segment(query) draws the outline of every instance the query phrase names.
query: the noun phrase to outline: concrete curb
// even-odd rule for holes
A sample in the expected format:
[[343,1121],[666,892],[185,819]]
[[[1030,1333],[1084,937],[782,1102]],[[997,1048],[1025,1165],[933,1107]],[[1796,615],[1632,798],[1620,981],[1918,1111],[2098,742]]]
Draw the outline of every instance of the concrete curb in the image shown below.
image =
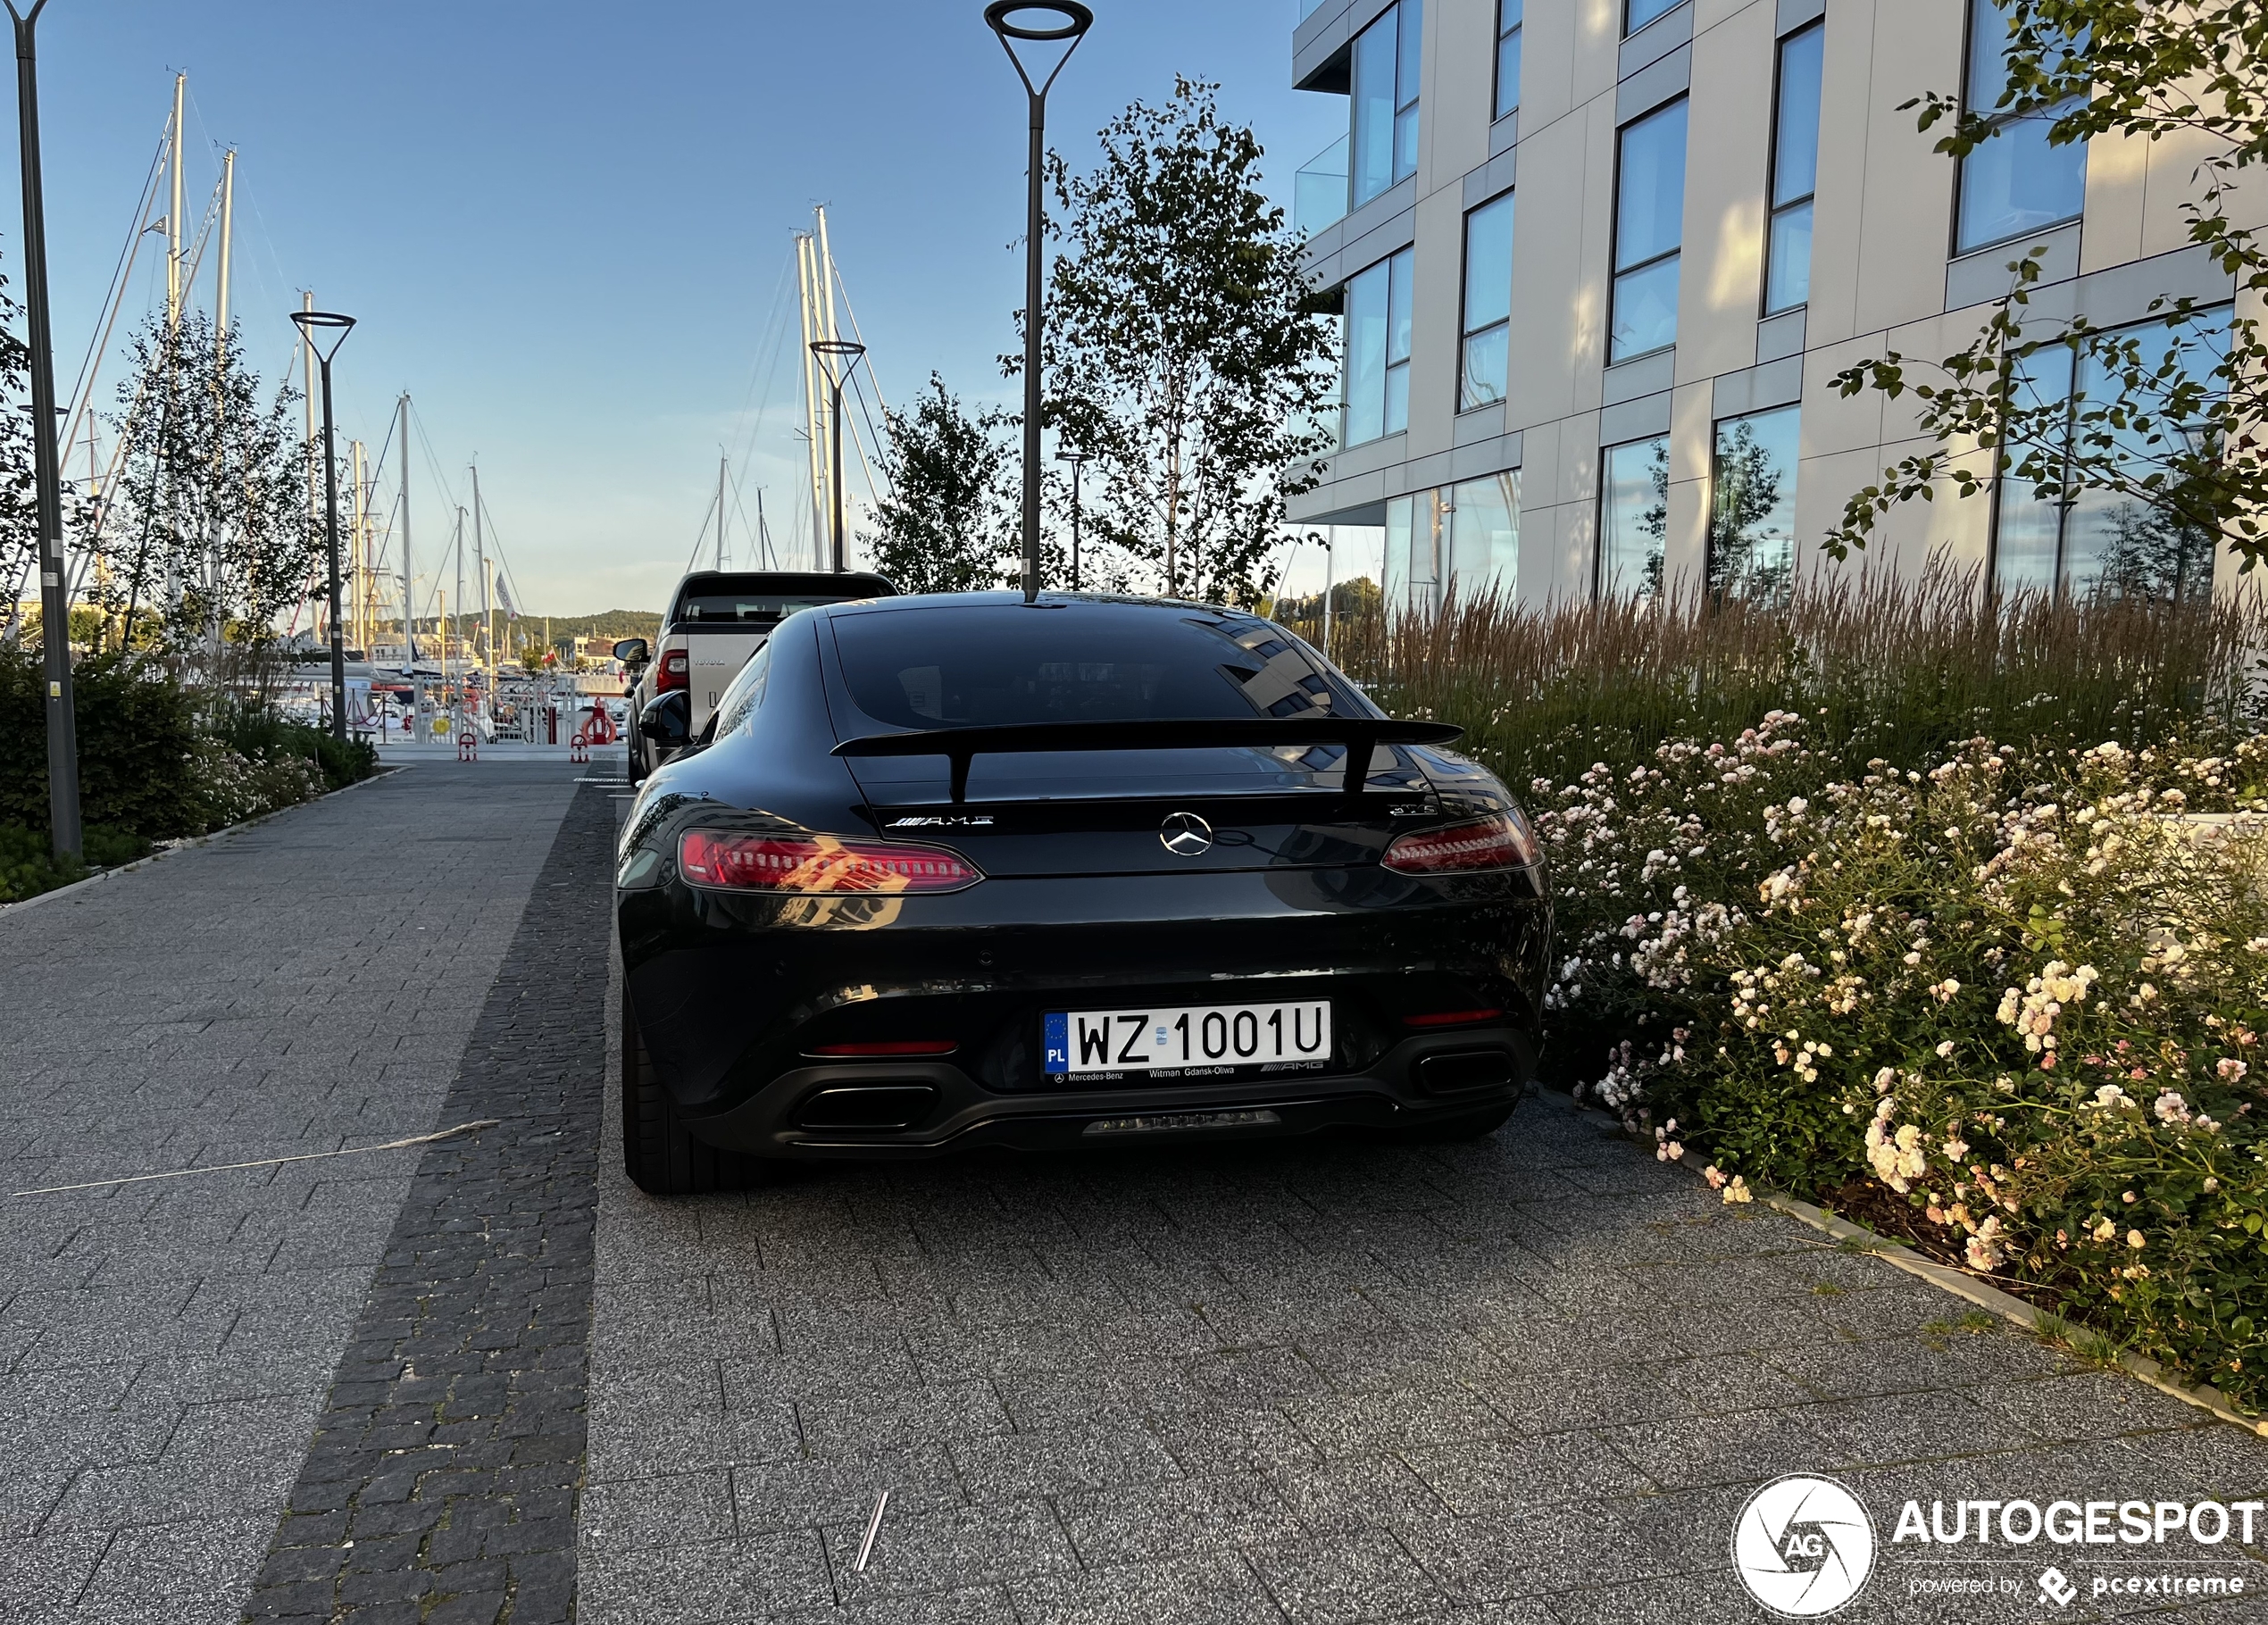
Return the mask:
[[[2044,1341],[2056,1342],[2050,1323],[2060,1319],[1957,1269],[1947,1266],[1786,1193],[1752,1188],[1755,1201],[1844,1242],[1859,1244],[1864,1251],[1934,1287],[1995,1314]],[[2119,1350],[2115,1361],[2128,1373],[2171,1396],[2207,1412],[2223,1422],[2268,1438],[2268,1420],[2246,1417],[2223,1393],[2209,1386],[2186,1387],[2171,1376],[2159,1362],[2141,1355]],[[1617,1119],[1554,1090],[1571,1110],[1597,1121],[1635,1149]],[[1707,1188],[1697,1169],[1687,1169],[1697,1183]]]
[[334,797],[346,795],[407,770],[404,766],[380,765],[367,778],[305,802],[278,809],[197,837],[190,838],[141,859],[97,872],[85,879],[13,904],[0,904],[0,919],[80,893],[115,878],[137,871],[185,852],[223,839]]

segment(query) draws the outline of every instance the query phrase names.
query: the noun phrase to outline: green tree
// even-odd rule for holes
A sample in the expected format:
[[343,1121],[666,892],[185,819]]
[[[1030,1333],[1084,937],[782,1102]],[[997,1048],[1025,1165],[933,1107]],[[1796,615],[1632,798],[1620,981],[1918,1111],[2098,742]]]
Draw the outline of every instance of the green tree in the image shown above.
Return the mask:
[[[2152,590],[2180,590],[2185,567],[2226,546],[2250,569],[2267,553],[2268,472],[2268,352],[2256,317],[2213,310],[2189,297],[2154,300],[2146,321],[2110,330],[2088,319],[2034,317],[2029,306],[2042,273],[2037,249],[2011,263],[2012,288],[1972,345],[1932,364],[1892,351],[1847,369],[1835,380],[1847,397],[1872,388],[1893,399],[1912,392],[1928,446],[1886,470],[1880,482],[1855,495],[1824,545],[1838,558],[1864,545],[1882,515],[1915,497],[1931,499],[1940,485],[1968,497],[1998,479],[2030,486],[2040,501],[2080,505],[2091,493],[2147,510],[2149,519],[2115,521],[2160,533],[2147,550],[2114,541],[2112,563],[2130,574],[2136,560],[2172,548],[2173,579],[2151,582]],[[2268,295],[2268,236],[2231,218],[2245,171],[2268,162],[2268,9],[2255,0],[2003,0],[2010,28],[2005,91],[1989,109],[1935,91],[1914,100],[1922,129],[1948,126],[1936,150],[1965,158],[2010,117],[2047,121],[2052,146],[2110,136],[2148,141],[2203,137],[2211,147],[2197,170],[2197,196],[2185,204],[2189,239],[2210,254],[2243,296]]]
[[[1134,104],[1100,132],[1102,162],[1091,174],[1074,176],[1058,155],[1048,162],[1063,249],[1051,273],[1046,354],[1049,389],[1045,415],[1062,442],[1087,454],[1083,521],[1093,579],[1153,580],[1169,596],[1255,604],[1272,586],[1286,498],[1313,488],[1334,441],[1323,418],[1337,392],[1337,344],[1332,324],[1317,312],[1303,263],[1303,240],[1261,190],[1262,147],[1250,129],[1223,121],[1211,85],[1180,79],[1165,106]],[[1053,505],[1063,508],[1061,482],[1050,480]]]
[[30,351],[17,331],[23,310],[8,292],[5,279],[0,277],[0,592],[8,595],[0,606],[0,641],[19,638],[23,629],[16,624],[20,601],[38,596],[34,569],[38,550],[36,478],[30,428],[29,366]]
[[999,587],[1018,576],[1021,539],[1014,458],[1005,432],[1017,425],[1014,416],[995,407],[972,415],[934,372],[927,388],[909,412],[893,412],[885,466],[891,494],[878,505],[879,531],[868,539],[874,567],[905,592],[957,592]]
[[244,358],[240,330],[233,324],[223,340],[208,316],[197,312],[171,326],[157,316],[135,337],[116,424],[123,455],[97,545],[109,568],[96,596],[127,622],[126,638],[181,651],[228,643],[262,647],[273,640],[275,616],[307,597],[323,538],[305,509],[308,445],[291,427],[291,409],[301,397],[287,384],[265,398],[263,382]]

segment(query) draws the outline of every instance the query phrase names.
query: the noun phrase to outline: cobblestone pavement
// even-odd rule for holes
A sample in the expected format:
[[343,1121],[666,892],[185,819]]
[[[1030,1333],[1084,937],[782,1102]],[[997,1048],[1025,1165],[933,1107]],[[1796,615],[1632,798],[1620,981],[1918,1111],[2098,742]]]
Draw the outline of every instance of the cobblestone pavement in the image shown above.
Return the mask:
[[[1762,1619],[1728,1558],[1734,1517],[1754,1487],[1791,1471],[1835,1473],[1883,1520],[1905,1500],[2268,1496],[2268,1446],[2124,1376],[2080,1371],[1880,1261],[1848,1254],[1771,1211],[1727,1208],[1693,1181],[1612,1140],[1558,1096],[1538,1096],[1488,1144],[1430,1151],[1323,1145],[1091,1160],[796,1171],[751,1195],[653,1203],[626,1183],[612,1138],[602,1159],[588,1470],[580,1521],[584,1624],[1236,1625],[1630,1625]],[[1847,1619],[1943,1622],[2042,1619],[2035,1582],[2051,1560],[2087,1584],[2068,1547],[1989,1571],[2022,1583],[2015,1600],[1915,1601],[1911,1546],[1891,1553]],[[2214,1625],[2268,1620],[2256,1600],[2157,1616]],[[2268,1591],[2268,1563],[2171,1544],[2166,1554],[2214,1559]],[[890,1492],[869,1568],[852,1567],[877,1496]],[[2056,1619],[2105,1618],[2084,1596]]]
[[565,1621],[574,1608],[576,1489],[583,1458],[598,1109],[603,1101],[613,808],[596,788],[585,786],[563,821],[441,1112],[442,1121],[496,1126],[429,1147],[399,1214],[247,1612],[258,1620],[383,1625],[435,1620]]
[[[1179,1624],[1629,1625],[1758,1619],[1727,1556],[1732,1520],[1754,1486],[1788,1472],[1834,1472],[1862,1496],[1884,1537],[1905,1499],[2268,1499],[2268,1446],[2122,1376],[2077,1370],[1933,1290],[1768,1211],[1730,1209],[1546,1096],[1486,1144],[1423,1151],[1346,1143],[784,1173],[756,1193],[659,1204],[627,1185],[596,1067],[610,1049],[603,881],[609,793],[569,767],[425,768],[0,923],[11,1027],[0,1055],[1,1189],[371,1142],[475,1116],[505,1119],[498,1131],[417,1151],[0,1205],[0,1621],[48,1625],[304,1617],[354,1625]],[[2142,1570],[2125,1552],[2003,1550],[2012,1597],[1910,1601],[1917,1549],[1885,1547],[1873,1584],[1840,1619],[1930,1622],[2105,1618],[2089,1577]],[[2253,1577],[2255,1597],[2159,1615],[2202,1625],[2264,1620],[2268,1563],[2172,1542],[2155,1556]],[[2039,1604],[2033,1585],[2052,1559],[2082,1587],[2068,1610]],[[890,1497],[870,1566],[852,1561],[881,1490]],[[381,831],[386,863],[329,872]]]
[[[291,812],[76,894],[0,915],[0,1192],[373,1143],[429,1131],[580,771],[420,768]],[[308,1436],[418,1161],[410,1151],[0,1203],[0,1617],[12,1624],[234,1621],[307,1451]]]

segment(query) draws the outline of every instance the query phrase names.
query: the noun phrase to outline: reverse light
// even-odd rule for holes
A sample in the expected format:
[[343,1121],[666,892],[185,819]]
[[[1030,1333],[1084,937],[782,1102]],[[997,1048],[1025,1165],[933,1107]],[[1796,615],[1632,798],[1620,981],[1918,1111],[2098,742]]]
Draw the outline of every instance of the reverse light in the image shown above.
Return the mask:
[[686,879],[697,886],[785,895],[943,893],[963,889],[986,878],[977,868],[949,850],[895,843],[847,841],[826,836],[788,837],[694,829],[680,838],[680,867]]
[[894,1041],[816,1046],[804,1053],[815,1057],[832,1058],[884,1057],[894,1058],[949,1055],[956,1050],[957,1044],[951,1040],[931,1041]]
[[1418,1028],[1434,1028],[1478,1024],[1496,1021],[1505,1014],[1499,1007],[1408,1015],[1402,1018],[1404,1025]]
[[672,649],[664,652],[660,662],[655,685],[657,693],[689,689],[689,654],[685,649]]
[[1540,860],[1536,841],[1524,819],[1516,812],[1501,812],[1484,819],[1404,836],[1392,842],[1380,860],[1384,867],[1400,873],[1417,875],[1450,874],[1530,867]]

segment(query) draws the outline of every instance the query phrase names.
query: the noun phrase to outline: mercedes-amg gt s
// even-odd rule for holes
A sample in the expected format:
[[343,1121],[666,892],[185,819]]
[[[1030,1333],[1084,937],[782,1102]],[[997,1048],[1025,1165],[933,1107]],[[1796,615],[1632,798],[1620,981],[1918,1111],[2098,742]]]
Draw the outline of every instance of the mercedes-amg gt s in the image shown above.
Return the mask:
[[1091,596],[988,593],[877,600],[807,609],[784,621],[692,738],[681,694],[655,699],[638,724],[661,746],[693,746],[646,783],[620,841],[616,912],[625,972],[622,1091],[628,1171],[649,1193],[685,1193],[744,1184],[769,1160],[913,1158],[987,1146],[1035,1151],[1299,1135],[1340,1128],[1417,1138],[1473,1138],[1504,1123],[1533,1070],[1549,945],[1549,887],[1529,821],[1497,778],[1448,748],[1458,729],[1390,719],[1305,642],[1273,622],[1214,605]]

